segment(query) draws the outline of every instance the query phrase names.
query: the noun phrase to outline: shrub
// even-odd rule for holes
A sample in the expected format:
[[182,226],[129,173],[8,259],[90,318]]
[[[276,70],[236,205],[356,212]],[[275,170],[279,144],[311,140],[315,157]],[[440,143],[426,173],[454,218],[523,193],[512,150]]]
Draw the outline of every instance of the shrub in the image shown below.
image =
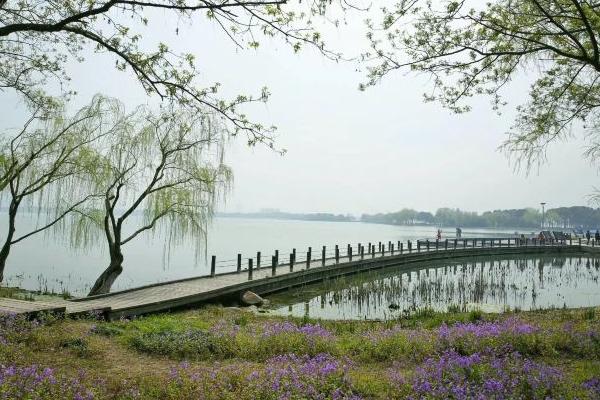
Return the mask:
[[65,338],[60,341],[60,347],[69,349],[73,351],[77,355],[80,357],[85,357],[91,354],[88,341],[84,338],[74,337],[76,338]]
[[130,338],[130,344],[136,349],[142,352],[159,355],[164,355],[179,358],[186,358],[200,360],[204,360],[212,358],[216,356],[221,357],[225,357],[230,355],[225,352],[226,348],[220,345],[220,341],[206,330],[190,330],[182,332],[163,332],[141,333]]
[[169,399],[198,398],[209,400],[234,399],[238,400],[317,399],[360,400],[359,396],[354,393],[347,375],[349,366],[347,361],[338,359],[326,354],[320,354],[313,357],[290,354],[272,358],[267,361],[267,368],[253,368],[249,365],[243,366],[219,366],[208,369],[191,368],[187,363],[183,363],[172,370],[162,398]]
[[0,393],[4,399],[19,399],[38,400],[45,399],[49,400],[58,399],[73,400],[94,399],[97,390],[84,384],[83,374],[76,378],[67,379],[56,376],[54,370],[47,368],[42,368],[35,365],[23,367],[13,366],[15,365],[6,366],[0,365]]
[[565,388],[562,373],[558,369],[523,358],[520,354],[515,352],[497,356],[493,351],[476,353],[465,356],[453,351],[447,351],[438,357],[430,358],[417,368],[411,378],[406,378],[392,369],[389,377],[395,382],[398,392],[403,394],[412,393],[410,398],[435,399],[537,399],[560,398],[564,397]]

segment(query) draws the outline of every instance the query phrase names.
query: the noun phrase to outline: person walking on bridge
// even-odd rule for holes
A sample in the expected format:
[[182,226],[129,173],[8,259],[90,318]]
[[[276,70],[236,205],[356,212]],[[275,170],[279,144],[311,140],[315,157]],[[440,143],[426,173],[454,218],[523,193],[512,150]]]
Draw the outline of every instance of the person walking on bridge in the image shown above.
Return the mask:
[[585,235],[587,240],[587,244],[589,244],[591,236],[590,232],[591,231],[587,230]]
[[597,229],[595,233],[595,241],[598,242],[600,241],[600,231]]
[[437,240],[441,240],[442,234],[442,233],[441,229],[438,229],[437,232]]

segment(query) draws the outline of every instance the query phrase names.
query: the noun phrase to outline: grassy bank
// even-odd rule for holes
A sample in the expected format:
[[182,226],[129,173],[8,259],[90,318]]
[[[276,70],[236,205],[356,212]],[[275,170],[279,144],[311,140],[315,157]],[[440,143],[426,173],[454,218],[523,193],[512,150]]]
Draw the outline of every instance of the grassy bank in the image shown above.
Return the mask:
[[540,311],[502,314],[423,312],[400,320],[384,322],[338,321],[316,321],[308,319],[288,319],[258,315],[241,310],[211,307],[198,310],[111,322],[90,319],[65,320],[48,317],[41,321],[28,321],[12,316],[2,316],[0,324],[0,398],[79,399],[109,398],[126,399],[347,399],[461,398],[530,399],[563,398],[600,399],[600,314],[595,309]]

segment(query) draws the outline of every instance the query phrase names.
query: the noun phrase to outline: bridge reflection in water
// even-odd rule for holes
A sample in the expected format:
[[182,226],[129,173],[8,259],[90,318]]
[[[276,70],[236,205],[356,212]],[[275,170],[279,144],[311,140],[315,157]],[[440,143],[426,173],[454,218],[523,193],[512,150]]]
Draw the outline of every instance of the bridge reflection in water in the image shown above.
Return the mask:
[[416,263],[409,268],[397,267],[334,278],[328,281],[295,288],[269,296],[272,312],[276,314],[332,319],[393,319],[428,307],[437,311],[481,309],[486,312],[501,312],[508,309],[520,309],[524,310],[555,307],[579,307],[600,305],[600,258],[592,254],[560,254],[514,255],[487,257],[471,257],[434,262]]

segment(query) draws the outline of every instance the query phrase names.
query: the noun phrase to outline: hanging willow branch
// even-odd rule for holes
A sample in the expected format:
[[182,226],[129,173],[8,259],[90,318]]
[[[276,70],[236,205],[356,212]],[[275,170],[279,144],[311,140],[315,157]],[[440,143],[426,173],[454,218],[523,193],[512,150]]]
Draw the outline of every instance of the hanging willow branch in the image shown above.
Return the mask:
[[536,72],[537,79],[530,88],[528,101],[518,106],[516,119],[502,148],[529,168],[544,160],[548,144],[569,136],[574,124],[579,123],[588,128],[592,145],[588,155],[596,156],[599,150],[600,108],[600,3],[576,0],[498,0],[487,3],[447,0],[436,2],[416,0],[403,0],[391,8],[383,8],[381,25],[368,21],[371,50],[362,56],[369,66],[368,80],[363,87],[376,84],[389,73],[400,70],[413,71],[431,76],[434,84],[432,91],[425,95],[426,101],[437,101],[454,112],[465,112],[471,110],[467,100],[474,96],[482,95],[491,97],[495,110],[505,104],[501,90],[522,70]]

